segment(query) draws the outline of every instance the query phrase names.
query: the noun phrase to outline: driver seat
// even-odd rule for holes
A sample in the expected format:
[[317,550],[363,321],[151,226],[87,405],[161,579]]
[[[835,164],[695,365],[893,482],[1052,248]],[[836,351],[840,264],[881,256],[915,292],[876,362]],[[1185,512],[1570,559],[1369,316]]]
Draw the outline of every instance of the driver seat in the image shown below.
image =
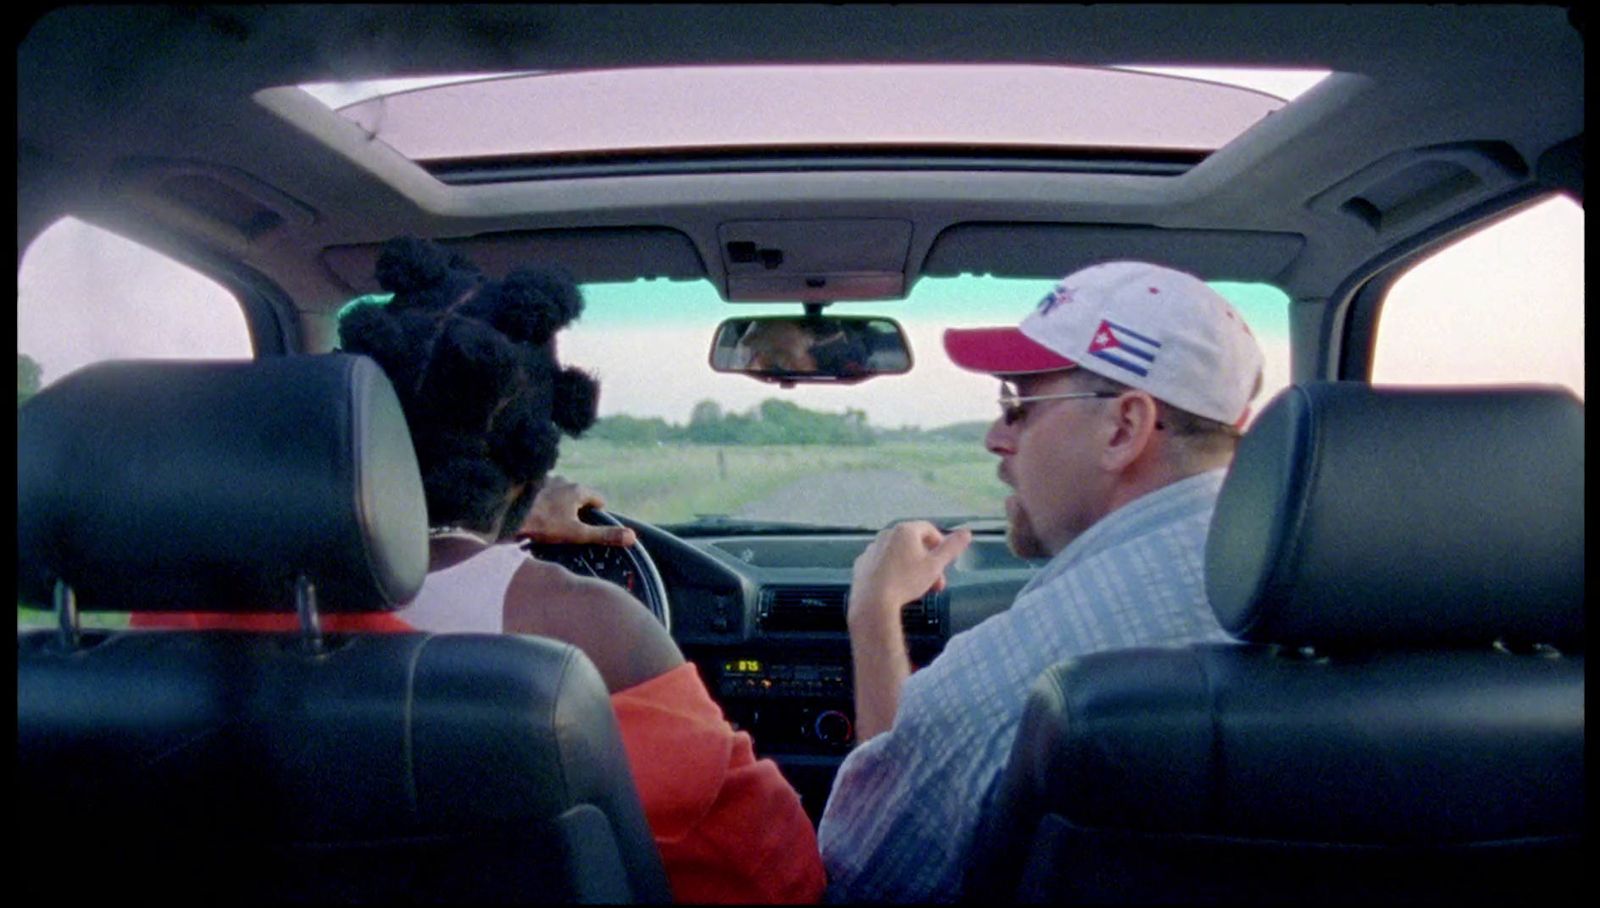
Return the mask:
[[[426,515],[419,471],[399,401],[383,372],[367,358],[336,354],[234,362],[118,362],[89,366],[36,395],[18,413],[18,588],[21,601],[55,602],[60,628],[18,633],[18,793],[30,858],[19,880],[25,901],[388,902],[668,902],[669,886],[634,786],[605,687],[591,661],[569,644],[512,635],[326,634],[340,616],[392,610],[417,592],[427,569]],[[78,611],[282,613],[298,616],[298,632],[85,630]]]

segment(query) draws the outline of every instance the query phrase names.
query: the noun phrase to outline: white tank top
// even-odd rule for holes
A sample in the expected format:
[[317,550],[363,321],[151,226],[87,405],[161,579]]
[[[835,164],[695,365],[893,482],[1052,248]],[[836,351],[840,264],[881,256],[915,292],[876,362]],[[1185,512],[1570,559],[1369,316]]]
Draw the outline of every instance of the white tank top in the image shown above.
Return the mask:
[[412,602],[393,614],[419,630],[438,633],[501,633],[503,629],[504,602],[507,590],[516,571],[531,558],[516,542],[491,546],[463,561],[442,570],[428,573],[420,591]]

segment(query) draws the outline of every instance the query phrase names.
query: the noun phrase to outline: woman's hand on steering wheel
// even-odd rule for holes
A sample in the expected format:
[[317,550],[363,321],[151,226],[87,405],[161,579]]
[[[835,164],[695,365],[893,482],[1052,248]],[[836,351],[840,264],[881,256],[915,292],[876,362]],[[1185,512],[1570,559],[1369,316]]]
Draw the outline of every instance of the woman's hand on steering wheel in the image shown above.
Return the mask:
[[580,512],[587,508],[604,509],[604,498],[598,491],[553,474],[546,478],[516,534],[518,538],[546,544],[589,544],[626,547],[636,545],[637,537],[631,527],[589,524],[580,519]]

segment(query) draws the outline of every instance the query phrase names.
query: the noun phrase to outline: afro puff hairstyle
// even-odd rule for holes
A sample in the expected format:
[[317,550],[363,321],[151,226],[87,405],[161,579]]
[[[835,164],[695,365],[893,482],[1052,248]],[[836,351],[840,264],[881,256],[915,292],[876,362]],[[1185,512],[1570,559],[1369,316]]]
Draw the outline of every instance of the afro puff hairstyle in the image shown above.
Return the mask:
[[[376,360],[394,384],[409,424],[423,476],[430,524],[463,526],[482,531],[512,532],[532,494],[557,460],[560,433],[578,436],[595,422],[599,389],[594,378],[580,370],[559,365],[552,337],[582,313],[583,300],[571,277],[554,269],[523,268],[496,282],[464,258],[424,239],[401,237],[384,244],[374,271],[379,284],[394,295],[388,303],[353,306],[339,321],[341,348]],[[513,490],[525,487],[508,514]]]

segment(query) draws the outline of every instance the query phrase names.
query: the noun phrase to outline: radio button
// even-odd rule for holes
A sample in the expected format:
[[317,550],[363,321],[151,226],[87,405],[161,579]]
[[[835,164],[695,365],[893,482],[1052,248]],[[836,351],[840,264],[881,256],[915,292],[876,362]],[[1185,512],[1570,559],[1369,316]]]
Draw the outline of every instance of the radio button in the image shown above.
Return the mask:
[[850,741],[853,733],[853,726],[848,716],[837,710],[828,710],[819,714],[813,724],[813,731],[817,739],[827,744],[845,744]]

